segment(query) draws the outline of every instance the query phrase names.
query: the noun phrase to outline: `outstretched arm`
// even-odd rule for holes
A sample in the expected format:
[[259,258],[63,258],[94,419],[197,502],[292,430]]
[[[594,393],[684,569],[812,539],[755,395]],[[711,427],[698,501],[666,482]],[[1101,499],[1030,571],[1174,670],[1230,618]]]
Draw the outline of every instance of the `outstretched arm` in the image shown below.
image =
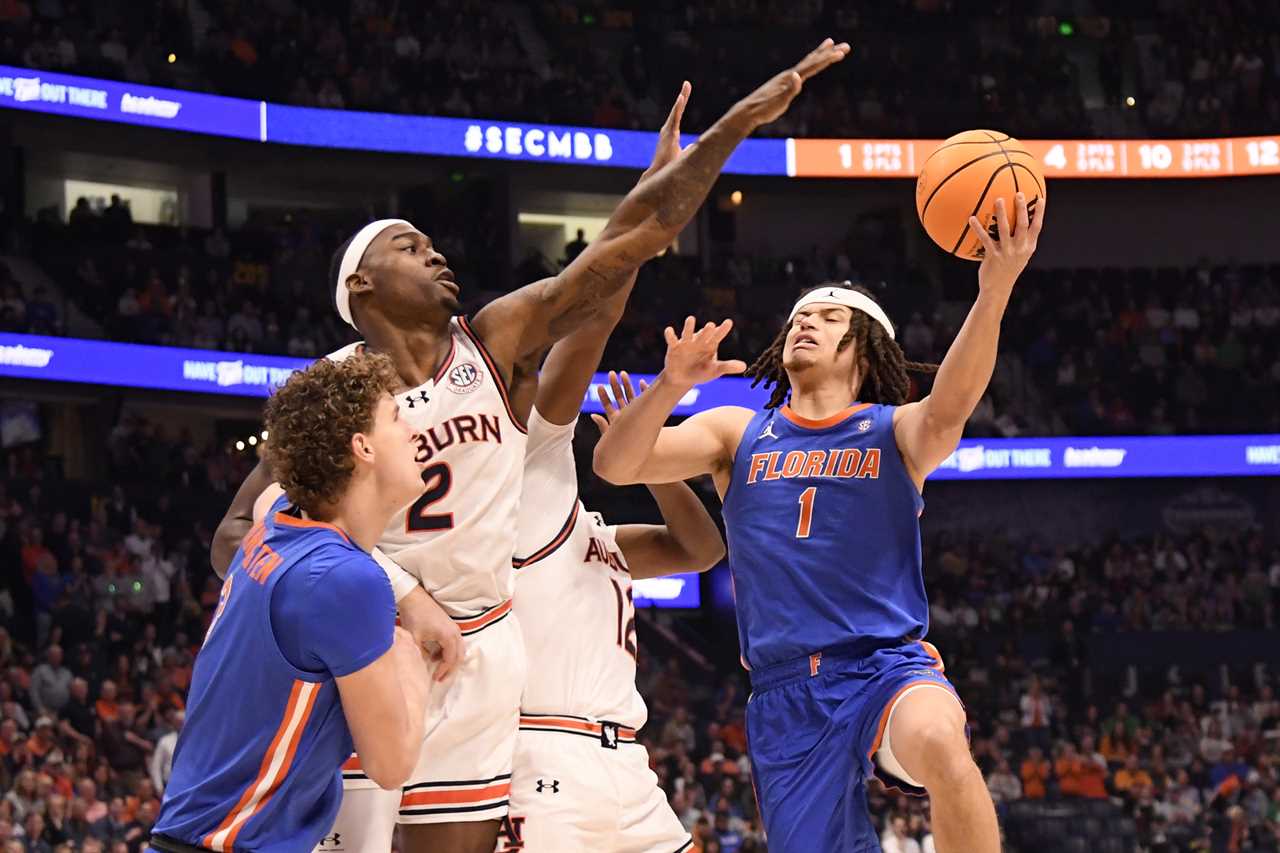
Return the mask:
[[[535,406],[540,415],[552,424],[563,426],[575,422],[592,377],[598,366],[608,339],[621,318],[638,273],[638,268],[622,274],[617,292],[605,302],[600,312],[577,329],[554,344],[546,358],[538,377]],[[680,126],[687,91],[683,90],[660,132],[652,162],[640,179],[641,184],[681,155]],[[538,356],[533,356],[529,362],[539,361]],[[535,363],[528,370],[538,371]]]
[[[718,527],[694,492],[684,482],[647,485],[659,507],[664,523],[660,525],[636,524],[622,525],[617,528],[616,541],[622,550],[632,577],[640,579],[686,572],[704,572],[714,565],[725,555],[725,545]],[[632,404],[637,397],[629,376],[612,374],[613,401],[602,387],[597,392],[605,413],[591,417],[604,435],[619,410]],[[647,384],[641,381],[641,393],[647,389]]]
[[668,346],[664,369],[647,391],[616,415],[594,451],[595,474],[614,484],[674,482],[705,474],[721,476],[728,472],[740,433],[752,416],[751,410],[738,407],[720,407],[698,413],[673,428],[663,426],[680,400],[697,384],[746,369],[742,361],[719,361],[717,354],[719,344],[732,328],[732,322],[727,320],[718,325],[709,323],[696,332],[694,318],[688,317],[679,336],[669,326],[664,332]]
[[[620,274],[619,290],[607,300],[599,313],[552,346],[544,361],[541,351],[516,364],[516,373],[537,376],[534,383],[512,382],[515,410],[527,417],[529,404],[524,396],[530,383],[535,397],[532,404],[546,421],[557,426],[566,426],[575,423],[588,387],[610,336],[623,314],[639,269]],[[642,183],[681,155],[680,126],[686,92],[682,92],[660,132],[652,162],[640,179]]]
[[1030,217],[1024,194],[1016,194],[1016,227],[1011,230],[1003,198],[997,200],[998,241],[992,239],[976,218],[970,217],[970,225],[984,245],[984,255],[979,271],[979,295],[940,366],[930,395],[921,401],[899,407],[895,414],[894,429],[897,444],[918,487],[957,448],[966,422],[988,388],[997,356],[1000,326],[1014,286],[1035,250],[1045,214],[1045,197],[1040,197],[1034,217]]
[[[845,44],[834,45],[829,38],[796,65],[783,71],[738,103],[674,161],[640,183],[620,203],[601,234],[560,275],[534,283],[490,303],[476,315],[474,326],[500,364],[512,365],[569,334],[595,315],[622,287],[623,276],[667,247],[696,213],[736,146],[758,127],[781,117],[800,90],[804,81],[844,58],[850,48]],[[676,104],[681,109],[689,91],[685,87]]]

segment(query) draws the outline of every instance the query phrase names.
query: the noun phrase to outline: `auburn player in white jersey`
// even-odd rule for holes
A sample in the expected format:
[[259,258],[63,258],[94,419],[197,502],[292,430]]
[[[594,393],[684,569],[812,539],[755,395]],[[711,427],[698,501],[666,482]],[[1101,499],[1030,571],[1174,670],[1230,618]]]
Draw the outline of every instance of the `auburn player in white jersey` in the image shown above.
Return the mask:
[[[396,397],[407,414],[422,405],[427,416],[416,421],[426,433],[422,451],[433,473],[420,500],[406,508],[405,526],[385,543],[407,562],[440,561],[409,575],[384,556],[404,626],[424,645],[442,648],[446,668],[456,658],[460,634],[465,633],[466,660],[439,696],[438,720],[429,721],[418,772],[403,792],[388,794],[373,788],[349,787],[337,824],[323,849],[386,853],[395,819],[405,824],[402,840],[405,853],[492,853],[507,804],[510,764],[524,672],[518,665],[519,635],[509,611],[510,571],[516,536],[515,497],[520,493],[525,431],[508,404],[510,393],[531,379],[516,368],[595,317],[641,264],[668,246],[697,211],[730,154],[754,129],[783,115],[807,78],[844,58],[849,48],[827,40],[797,65],[783,71],[738,103],[676,158],[652,170],[624,198],[597,239],[558,275],[529,285],[486,304],[470,322],[460,318],[459,285],[430,238],[403,220],[382,220],[364,227],[335,254],[330,282],[339,314],[360,332],[368,349],[389,354],[405,388]],[[253,502],[273,479],[261,465],[244,481],[214,538],[212,562],[221,575],[251,523]],[[463,553],[472,546],[487,555],[482,567]],[[676,118],[690,91],[686,83],[672,112]],[[437,545],[426,550],[411,546],[418,541]],[[487,389],[474,405],[464,399]],[[454,528],[469,532],[450,538]]]
[[[369,223],[336,253],[329,282],[339,314],[361,333],[367,349],[389,355],[405,387],[396,398],[407,415],[421,405],[428,414],[415,422],[426,434],[422,452],[432,473],[421,499],[405,509],[404,526],[384,543],[417,571],[411,576],[384,557],[405,627],[423,644],[444,654],[442,668],[454,664],[464,632],[467,658],[446,689],[437,690],[439,720],[430,721],[418,773],[402,793],[351,787],[325,849],[387,853],[394,820],[406,824],[402,838],[405,853],[492,853],[507,803],[513,738],[524,675],[515,620],[509,613],[509,573],[515,550],[515,498],[520,492],[526,433],[507,401],[531,378],[516,368],[597,315],[640,265],[670,245],[700,207],[728,157],[752,131],[784,114],[806,79],[844,58],[850,48],[827,39],[795,67],[785,69],[738,103],[676,158],[651,170],[620,203],[602,232],[563,272],[489,302],[470,322],[460,318],[460,287],[428,236],[401,219]],[[253,502],[271,482],[270,472],[260,465],[243,483],[213,539],[212,564],[222,575],[252,521]],[[668,123],[674,120],[690,92],[686,82]],[[484,554],[484,566],[466,555],[472,547]],[[468,528],[466,543],[448,532]],[[429,555],[423,568],[416,555]]]
[[[716,524],[691,489],[682,483],[649,486],[662,512],[664,525],[610,525],[580,503],[572,442],[579,411],[608,336],[621,313],[624,293],[611,312],[554,345],[541,371],[528,420],[529,434],[517,542],[515,608],[528,650],[528,676],[524,689],[510,795],[510,813],[499,836],[498,853],[554,853],[587,850],[603,853],[683,853],[694,844],[669,805],[636,735],[648,712],[635,684],[637,645],[631,580],[683,572],[704,572],[725,555],[725,545]],[[623,406],[634,396],[627,375],[613,376],[614,398]],[[603,431],[613,408],[601,389],[606,416],[593,416]],[[527,390],[515,399],[519,411],[530,409]]]

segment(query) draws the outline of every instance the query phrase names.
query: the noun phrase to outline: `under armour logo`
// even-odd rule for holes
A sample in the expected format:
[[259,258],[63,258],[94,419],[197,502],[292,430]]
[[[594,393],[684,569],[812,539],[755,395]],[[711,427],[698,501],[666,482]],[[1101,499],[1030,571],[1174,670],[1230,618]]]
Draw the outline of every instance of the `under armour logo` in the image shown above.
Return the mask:
[[770,419],[765,429],[758,437],[758,439],[769,438],[775,439],[779,438],[773,431],[773,421]]
[[343,849],[341,842],[341,833],[336,832],[331,835],[326,836],[322,838],[318,846],[323,849],[328,850],[339,851]]
[[[420,390],[417,394],[418,399],[425,405],[429,402],[429,397],[426,390]],[[411,410],[415,407],[415,402],[414,395],[410,394],[405,399],[405,400]]]
[[536,788],[537,793],[542,793],[546,790],[550,790],[551,793],[556,794],[559,792],[559,784],[558,780],[553,780],[549,783],[547,783],[542,779],[537,779]]
[[834,288],[830,288],[827,295],[830,297],[837,297],[837,290]]

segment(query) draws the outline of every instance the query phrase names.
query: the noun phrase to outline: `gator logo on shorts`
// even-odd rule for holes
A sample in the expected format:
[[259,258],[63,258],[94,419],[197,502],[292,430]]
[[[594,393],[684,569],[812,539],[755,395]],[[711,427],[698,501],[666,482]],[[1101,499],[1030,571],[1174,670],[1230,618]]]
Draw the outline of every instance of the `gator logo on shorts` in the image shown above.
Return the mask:
[[515,816],[508,814],[502,818],[497,838],[497,853],[518,853],[525,849],[523,838],[523,825],[526,818],[522,816]]
[[449,372],[447,378],[447,386],[450,391],[459,394],[465,394],[470,393],[479,387],[483,379],[483,375],[476,365],[470,362],[464,362],[452,368]]

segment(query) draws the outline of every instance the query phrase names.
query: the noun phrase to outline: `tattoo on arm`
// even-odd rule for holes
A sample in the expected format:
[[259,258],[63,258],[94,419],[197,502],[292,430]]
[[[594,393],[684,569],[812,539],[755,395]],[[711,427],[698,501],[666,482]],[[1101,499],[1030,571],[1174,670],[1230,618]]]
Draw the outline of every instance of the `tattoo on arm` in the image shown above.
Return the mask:
[[604,306],[630,282],[633,259],[626,251],[620,251],[615,258],[603,259],[587,267],[585,280],[574,298],[559,315],[551,318],[548,325],[548,332],[552,338],[558,339],[572,332],[599,314]]
[[651,206],[658,224],[665,229],[675,229],[677,233],[693,216],[701,205],[720,174],[725,163],[737,146],[746,136],[745,128],[725,117],[705,134],[681,157],[667,166],[641,187],[638,201]]

